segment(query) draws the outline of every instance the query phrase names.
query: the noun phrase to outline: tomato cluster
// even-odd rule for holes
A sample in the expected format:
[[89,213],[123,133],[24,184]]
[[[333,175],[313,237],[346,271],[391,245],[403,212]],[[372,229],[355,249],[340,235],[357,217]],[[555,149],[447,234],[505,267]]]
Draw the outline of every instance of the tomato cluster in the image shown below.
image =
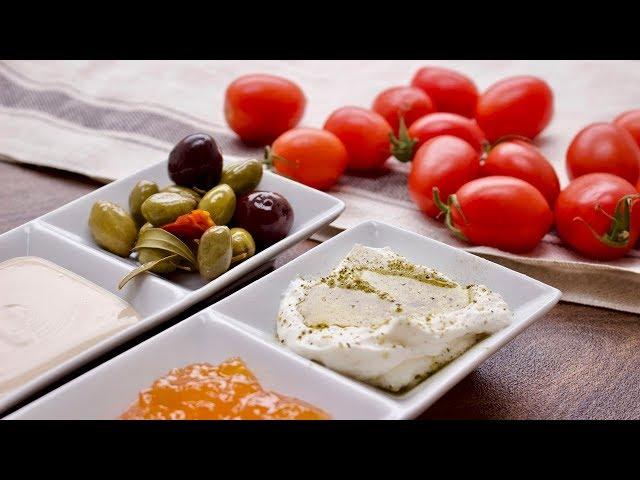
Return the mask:
[[226,91],[225,114],[230,127],[247,143],[266,145],[266,160],[278,172],[312,187],[327,190],[334,186],[346,170],[356,174],[381,174],[391,155],[401,162],[411,162],[408,185],[410,197],[427,217],[440,218],[455,235],[468,242],[517,253],[528,252],[535,248],[554,223],[558,234],[567,246],[588,257],[607,260],[622,257],[635,245],[640,232],[640,173],[640,109],[623,113],[611,123],[599,123],[588,126],[578,133],[567,150],[566,165],[571,183],[562,191],[554,168],[532,141],[548,126],[554,114],[554,98],[550,86],[540,78],[524,75],[502,79],[480,93],[472,80],[462,73],[439,67],[423,67],[416,72],[409,85],[387,88],[375,98],[370,109],[347,105],[331,113],[322,128],[296,128],[304,112],[306,100],[301,88],[288,80],[268,75],[248,75],[235,80]]
[[557,233],[564,242],[583,255],[597,260],[611,260],[623,257],[635,246],[640,234],[640,205],[634,206],[640,199],[640,109],[621,114],[611,123],[594,123],[581,130],[574,138],[568,148],[566,156],[566,169],[571,181],[558,197],[555,208]]

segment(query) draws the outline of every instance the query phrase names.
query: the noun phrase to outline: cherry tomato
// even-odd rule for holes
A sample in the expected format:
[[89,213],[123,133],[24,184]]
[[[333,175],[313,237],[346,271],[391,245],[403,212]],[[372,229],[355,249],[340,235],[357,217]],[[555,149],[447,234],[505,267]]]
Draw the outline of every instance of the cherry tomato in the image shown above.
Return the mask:
[[416,153],[412,163],[408,181],[409,194],[416,205],[426,214],[432,217],[439,215],[440,211],[433,201],[433,188],[437,186],[444,196],[454,193],[464,184],[478,177],[480,166],[480,154],[466,142],[460,138],[448,135],[444,135],[433,138],[422,145]]
[[434,200],[445,214],[445,223],[458,237],[475,245],[484,245],[515,253],[523,253],[532,250],[549,230],[553,221],[553,215],[546,200],[538,190],[530,184],[517,178],[502,176],[492,176],[475,179],[465,184],[443,204],[437,191],[434,189]]
[[453,70],[439,67],[423,67],[416,72],[412,80],[411,85],[422,89],[431,99],[435,105],[437,111],[450,112],[458,114],[466,117],[473,118],[475,114],[476,105],[478,98],[478,92],[475,84],[469,77]]
[[287,131],[276,139],[268,153],[268,160],[270,160],[277,172],[312,187],[323,190],[328,189],[336,183],[346,168],[348,157],[347,151],[341,141],[333,134],[325,130],[308,128],[298,128]]
[[224,112],[226,120],[231,129],[238,134],[244,142],[252,144],[265,145],[270,143],[282,133],[296,126],[303,115],[306,103],[306,99],[301,89],[294,83],[286,79],[277,76],[262,74],[242,76],[233,81],[228,87],[225,94]]
[[640,195],[631,183],[620,177],[606,173],[592,173],[575,178],[558,196],[555,208],[556,229],[561,239],[578,252],[587,257],[600,260],[610,260],[623,257],[636,243],[640,235],[640,199]]
[[635,141],[640,148],[640,109],[639,109],[626,112],[620,115],[614,120],[614,124],[627,130],[631,134]]
[[[640,178],[636,186],[636,190],[640,193]],[[640,249],[640,238],[637,243],[637,247],[636,248]]]
[[379,114],[373,111],[358,107],[347,106],[334,111],[325,122],[324,129],[334,134],[343,142],[348,154],[348,169],[354,171],[379,171],[390,156],[390,135],[392,129],[388,122]]
[[604,172],[619,176],[634,184],[638,181],[640,173],[640,148],[635,143],[630,133],[624,129],[615,125],[606,123],[595,123],[586,127],[577,134],[572,141],[567,151],[566,158],[567,175],[572,179],[589,173]]
[[458,137],[466,141],[478,152],[482,152],[483,145],[486,141],[483,133],[478,126],[475,120],[456,114],[444,112],[437,112],[422,117],[413,123],[406,134],[401,131],[398,139],[392,139],[392,153],[399,160],[405,162],[411,160],[415,151],[419,148],[427,141],[441,135],[450,135]]
[[493,176],[498,175],[515,177],[524,180],[538,189],[543,195],[552,209],[560,190],[560,183],[553,166],[535,146],[527,142],[518,140],[500,142],[492,148],[481,166],[481,176]]
[[506,135],[519,135],[532,139],[538,135],[549,123],[553,114],[553,94],[551,89],[545,81],[533,76],[516,76],[504,79],[490,86],[479,98],[476,110],[476,120],[489,141],[493,142]]
[[399,86],[390,88],[380,93],[375,99],[372,106],[372,110],[378,113],[386,119],[393,129],[397,135],[401,116],[404,120],[405,124],[408,127],[416,120],[423,116],[436,111],[435,107],[430,97],[419,88],[407,86]]

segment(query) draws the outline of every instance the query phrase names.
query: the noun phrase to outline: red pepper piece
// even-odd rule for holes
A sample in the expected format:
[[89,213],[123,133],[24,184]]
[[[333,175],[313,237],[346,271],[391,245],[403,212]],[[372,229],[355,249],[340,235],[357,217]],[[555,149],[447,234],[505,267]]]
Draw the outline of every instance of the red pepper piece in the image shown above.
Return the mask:
[[192,240],[199,239],[207,229],[215,225],[209,213],[204,210],[197,209],[187,214],[179,216],[174,222],[161,226],[161,228],[184,240]]

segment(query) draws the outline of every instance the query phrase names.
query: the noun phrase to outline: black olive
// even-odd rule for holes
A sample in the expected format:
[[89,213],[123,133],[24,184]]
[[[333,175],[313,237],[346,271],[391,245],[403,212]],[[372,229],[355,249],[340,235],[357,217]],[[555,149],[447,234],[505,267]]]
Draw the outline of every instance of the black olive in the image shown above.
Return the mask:
[[168,161],[168,170],[170,178],[178,185],[191,188],[196,187],[202,190],[208,190],[217,185],[221,178],[223,159],[218,146],[211,136],[201,133],[197,133],[187,136],[178,142],[170,153]]
[[238,198],[233,221],[236,226],[241,227],[250,232],[257,244],[264,248],[273,244],[285,238],[289,232],[293,223],[294,217],[293,209],[287,199],[278,193],[266,191],[254,191]]

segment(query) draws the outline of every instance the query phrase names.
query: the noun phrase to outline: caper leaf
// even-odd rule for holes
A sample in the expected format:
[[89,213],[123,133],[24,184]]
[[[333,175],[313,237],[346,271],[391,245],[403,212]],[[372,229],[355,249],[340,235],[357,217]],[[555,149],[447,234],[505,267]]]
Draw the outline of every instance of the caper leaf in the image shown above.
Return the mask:
[[121,280],[118,285],[119,290],[123,288],[129,281],[138,275],[144,273],[163,261],[178,259],[181,256],[177,254],[173,254],[166,257],[151,261],[144,264],[140,266],[133,270],[123,278]]
[[179,256],[188,263],[190,267],[196,268],[197,261],[191,249],[177,237],[165,230],[160,228],[149,228],[141,233],[133,250],[137,250],[141,248],[153,248],[162,250]]

